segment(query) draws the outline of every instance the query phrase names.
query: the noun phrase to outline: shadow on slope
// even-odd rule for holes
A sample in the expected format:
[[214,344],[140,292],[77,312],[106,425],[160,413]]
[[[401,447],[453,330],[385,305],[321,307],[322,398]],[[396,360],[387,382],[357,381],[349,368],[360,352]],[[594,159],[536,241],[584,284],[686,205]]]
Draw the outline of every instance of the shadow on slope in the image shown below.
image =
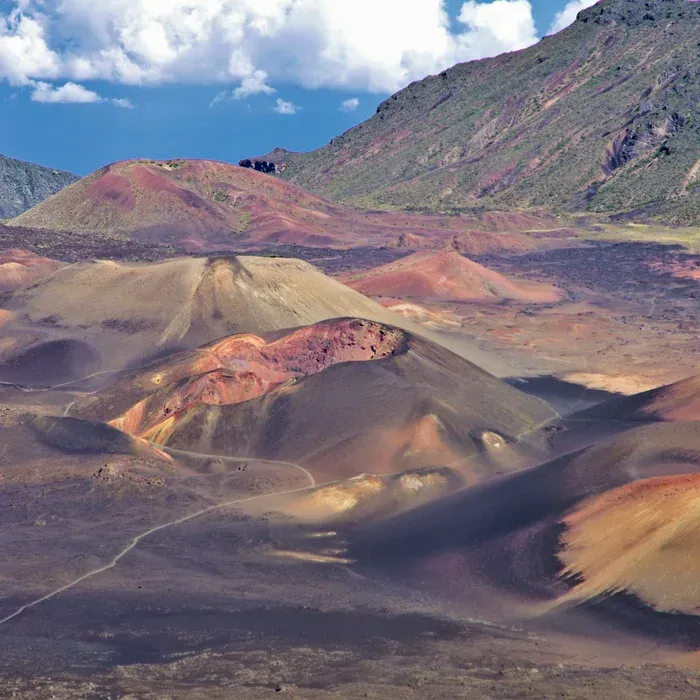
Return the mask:
[[[545,615],[546,624],[572,631],[586,629],[585,616],[570,610],[572,604],[583,603],[582,611],[595,611],[596,620],[648,635],[687,640],[688,621],[679,616],[677,626],[668,618],[656,614],[674,611],[695,612],[700,608],[700,600],[691,567],[700,519],[696,516],[697,474],[700,464],[700,423],[646,425],[626,432],[600,444],[536,467],[467,489],[414,510],[376,523],[358,523],[348,531],[348,557],[449,598],[478,604],[507,619]],[[629,597],[613,595],[622,592],[639,596],[649,605],[646,609]],[[652,627],[656,619],[662,633]]]
[[469,465],[469,481],[479,481],[489,474],[518,468],[538,455],[538,431],[557,416],[543,401],[523,394],[437,344],[390,326],[358,319],[338,319],[264,337],[251,335],[234,336],[158,362],[72,404],[72,415],[97,418],[162,446],[184,451],[233,456],[250,456],[299,462],[330,478],[344,478],[368,471],[379,474],[450,464],[458,468],[473,454],[484,453],[480,466]]

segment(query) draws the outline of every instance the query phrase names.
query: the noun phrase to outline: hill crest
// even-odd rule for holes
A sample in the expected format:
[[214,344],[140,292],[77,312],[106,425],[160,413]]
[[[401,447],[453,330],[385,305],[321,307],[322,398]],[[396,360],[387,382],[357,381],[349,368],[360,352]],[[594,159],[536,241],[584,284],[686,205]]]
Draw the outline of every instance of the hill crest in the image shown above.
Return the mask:
[[74,381],[93,372],[107,380],[110,373],[141,363],[157,354],[193,348],[236,333],[267,333],[343,317],[356,317],[396,326],[426,336],[429,332],[325,274],[306,262],[291,258],[267,258],[255,256],[222,256],[207,258],[177,258],[153,264],[130,264],[107,261],[86,261],[70,265],[3,298],[4,321],[0,329],[0,380],[31,385]]
[[555,288],[548,285],[510,279],[454,251],[436,252],[421,251],[394,262],[343,278],[347,285],[367,295],[397,298],[416,297],[431,299],[470,301],[498,301],[506,299],[527,302],[551,302],[559,300],[560,294]]
[[190,251],[205,252],[247,249],[270,245],[300,245],[308,247],[348,248],[362,246],[383,246],[417,248],[457,248],[466,252],[533,250],[544,245],[543,238],[532,239],[521,231],[549,232],[560,227],[555,217],[501,212],[460,216],[429,216],[396,212],[368,212],[333,203],[298,186],[255,170],[217,161],[180,159],[163,161],[143,160],[121,161],[104,167],[9,222],[10,226],[46,231],[88,233],[107,238],[132,238],[147,242],[171,244]]

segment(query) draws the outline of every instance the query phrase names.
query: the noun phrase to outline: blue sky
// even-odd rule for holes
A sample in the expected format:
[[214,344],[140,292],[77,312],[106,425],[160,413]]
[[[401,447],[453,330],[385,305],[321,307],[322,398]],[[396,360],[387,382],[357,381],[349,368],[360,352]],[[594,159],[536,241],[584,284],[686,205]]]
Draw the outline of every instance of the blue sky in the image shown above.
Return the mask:
[[[209,15],[206,37],[184,54],[181,18],[146,17],[136,30],[122,26],[116,34],[114,18],[99,16],[44,14],[46,2],[33,14],[23,6],[19,13],[16,0],[0,0],[0,153],[85,175],[110,161],[136,157],[160,158],[193,157],[233,161],[264,153],[279,145],[295,150],[309,150],[327,143],[331,138],[373,114],[379,102],[408,81],[461,60],[526,45],[547,31],[567,0],[498,0],[513,10],[527,10],[535,21],[534,36],[524,15],[519,20],[515,11],[493,18],[471,1],[469,35],[459,46],[437,33],[430,43],[443,46],[435,57],[423,46],[421,56],[410,58],[410,69],[402,72],[389,54],[374,55],[374,47],[361,31],[342,35],[348,18],[327,18],[327,33],[333,33],[333,49],[340,42],[343,52],[330,60],[315,29],[299,20],[294,27],[282,29],[276,24],[274,40],[261,39],[260,21],[233,66],[230,42],[221,48],[220,30]],[[159,49],[137,57],[128,67],[111,58],[132,39]],[[465,0],[446,0],[454,33],[465,30],[465,22],[457,20]],[[410,19],[398,19],[398,31],[405,31],[408,50],[415,46]],[[492,33],[488,23],[503,24],[504,15],[515,24],[500,36]],[[159,23],[165,23],[171,45],[164,44]],[[233,92],[247,77],[249,87],[237,96]],[[352,70],[344,71],[343,56],[351,56]],[[135,7],[148,0],[117,0]],[[416,3],[439,4],[441,0],[410,0]],[[232,74],[230,78],[217,72],[223,65]],[[390,4],[395,0],[373,0],[375,5]],[[592,4],[592,0],[575,0],[574,5]],[[224,0],[245,5],[254,0]],[[68,31],[78,32],[75,37],[65,37]],[[282,5],[286,0],[270,0]]]

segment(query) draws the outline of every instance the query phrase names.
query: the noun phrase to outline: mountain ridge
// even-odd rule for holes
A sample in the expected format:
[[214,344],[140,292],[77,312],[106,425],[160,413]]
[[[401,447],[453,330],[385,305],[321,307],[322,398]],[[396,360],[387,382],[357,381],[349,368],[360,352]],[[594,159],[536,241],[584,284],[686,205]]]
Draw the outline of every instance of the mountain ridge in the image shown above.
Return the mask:
[[79,179],[77,175],[63,171],[38,165],[30,162],[10,158],[0,154],[0,218],[9,218],[17,216],[61,190]]
[[616,214],[632,218],[659,217],[677,225],[700,222],[700,61],[697,54],[697,36],[700,31],[700,7],[685,0],[654,0],[644,3],[628,0],[604,0],[582,12],[570,27],[523,50],[456,66],[414,83],[382,102],[373,117],[332,140],[328,145],[303,155],[278,149],[260,159],[273,164],[282,177],[330,199],[366,207],[452,211],[480,207]]

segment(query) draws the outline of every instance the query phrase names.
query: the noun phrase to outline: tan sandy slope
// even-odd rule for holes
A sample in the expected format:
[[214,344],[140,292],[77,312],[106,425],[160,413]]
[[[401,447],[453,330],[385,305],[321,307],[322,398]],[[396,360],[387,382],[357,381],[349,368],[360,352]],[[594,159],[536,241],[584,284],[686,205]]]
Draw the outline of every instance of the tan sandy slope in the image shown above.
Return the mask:
[[125,264],[107,261],[90,261],[69,266],[27,289],[18,291],[5,300],[4,310],[14,315],[3,324],[0,337],[0,380],[39,382],[66,381],[96,372],[120,369],[132,364],[143,364],[144,359],[176,349],[193,348],[231,334],[265,332],[308,324],[331,318],[352,316],[378,321],[420,332],[420,328],[357,292],[328,277],[309,264],[295,259],[249,257],[183,258],[155,264]]

